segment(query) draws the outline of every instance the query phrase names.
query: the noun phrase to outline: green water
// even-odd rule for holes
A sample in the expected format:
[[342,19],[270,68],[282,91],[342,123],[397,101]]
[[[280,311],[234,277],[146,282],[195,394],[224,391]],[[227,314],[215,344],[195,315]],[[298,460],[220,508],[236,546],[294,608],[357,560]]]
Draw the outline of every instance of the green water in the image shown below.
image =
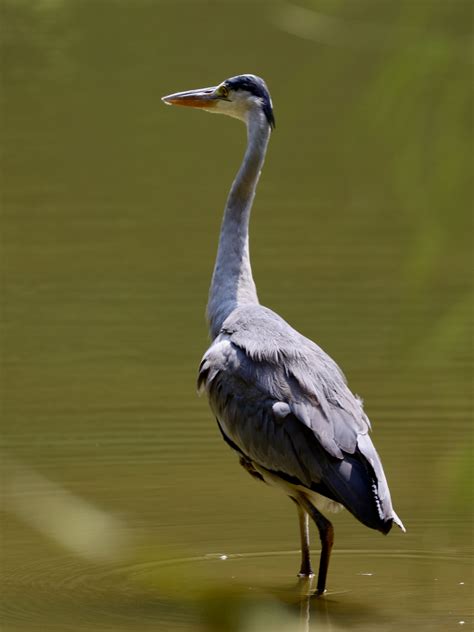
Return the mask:
[[[9,632],[175,630],[267,632],[297,630],[466,630],[472,623],[472,242],[470,217],[472,209],[472,9],[469,2],[335,0],[280,2],[1,0],[1,19],[2,401],[1,629]],[[307,599],[311,587],[297,584],[299,535],[295,510],[285,497],[250,479],[222,440],[205,401],[195,396],[196,369],[208,342],[204,313],[223,204],[246,143],[244,129],[237,121],[163,106],[159,97],[170,92],[214,84],[242,71],[263,75],[271,89],[277,120],[252,219],[251,251],[260,299],[327,350],[344,369],[353,390],[363,396],[398,511],[408,530],[383,536],[362,526],[345,511],[334,518],[336,541],[325,598]],[[313,532],[315,562],[319,541]]]

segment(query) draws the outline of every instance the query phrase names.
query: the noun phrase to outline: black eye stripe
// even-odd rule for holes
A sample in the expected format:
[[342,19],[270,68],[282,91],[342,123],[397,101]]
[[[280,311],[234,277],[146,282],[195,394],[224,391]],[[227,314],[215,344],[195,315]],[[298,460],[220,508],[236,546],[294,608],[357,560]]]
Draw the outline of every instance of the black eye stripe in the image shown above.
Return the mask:
[[266,89],[263,84],[263,80],[261,83],[255,79],[245,76],[239,76],[234,78],[233,78],[228,82],[232,89],[236,91],[241,90],[245,90],[251,93],[255,96],[263,98],[268,94]]

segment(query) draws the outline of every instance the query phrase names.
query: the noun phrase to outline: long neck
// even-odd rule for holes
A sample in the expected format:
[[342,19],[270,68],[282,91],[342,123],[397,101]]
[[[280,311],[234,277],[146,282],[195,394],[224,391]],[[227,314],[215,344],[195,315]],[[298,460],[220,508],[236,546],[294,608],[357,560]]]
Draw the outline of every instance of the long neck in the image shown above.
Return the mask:
[[270,133],[270,128],[263,113],[260,110],[250,115],[248,122],[248,142],[243,161],[231,188],[224,213],[215,265],[209,295],[207,310],[211,339],[215,338],[228,315],[238,306],[244,304],[258,304],[256,289],[252,274],[249,253],[249,219],[256,188],[264,160]]

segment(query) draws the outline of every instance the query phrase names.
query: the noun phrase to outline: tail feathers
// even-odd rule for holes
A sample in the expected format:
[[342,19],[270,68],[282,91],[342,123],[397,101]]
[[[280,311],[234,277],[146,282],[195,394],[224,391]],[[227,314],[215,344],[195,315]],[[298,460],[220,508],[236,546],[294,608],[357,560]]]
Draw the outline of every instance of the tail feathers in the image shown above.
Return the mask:
[[377,452],[368,434],[358,436],[358,448],[354,456],[359,455],[365,463],[367,471],[375,484],[373,492],[380,518],[383,522],[382,528],[378,529],[384,533],[389,533],[393,522],[404,532],[406,531],[402,522],[393,509],[389,488],[381,462]]
[[333,462],[330,467],[324,473],[324,483],[330,493],[324,494],[342,504],[361,522],[368,527],[386,533],[390,530],[392,523],[392,514],[385,512],[377,492],[377,481],[373,473],[363,460],[357,454],[351,455],[346,454],[344,460]]
[[379,532],[380,530],[386,536],[391,530],[393,524],[396,524],[405,534],[406,530],[402,522],[396,513],[392,510],[392,517],[386,520],[378,527]]
[[391,504],[390,493],[380,464],[380,478],[378,478],[372,466],[358,450],[353,454],[345,454],[344,460],[333,461],[330,467],[324,471],[324,486],[327,490],[321,489],[321,484],[315,490],[345,506],[358,520],[368,527],[387,535],[394,523],[404,532],[405,527],[393,509]]
[[393,510],[393,515],[392,517],[393,521],[401,530],[401,531],[405,533],[406,531],[406,527],[405,529],[404,525],[396,513]]

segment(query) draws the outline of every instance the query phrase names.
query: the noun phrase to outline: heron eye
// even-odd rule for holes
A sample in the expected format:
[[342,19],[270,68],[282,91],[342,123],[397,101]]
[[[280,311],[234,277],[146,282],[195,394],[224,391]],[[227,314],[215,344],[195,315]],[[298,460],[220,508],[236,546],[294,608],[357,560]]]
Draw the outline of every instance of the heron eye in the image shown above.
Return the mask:
[[219,92],[221,97],[226,98],[228,97],[229,93],[229,89],[224,85],[220,87]]

